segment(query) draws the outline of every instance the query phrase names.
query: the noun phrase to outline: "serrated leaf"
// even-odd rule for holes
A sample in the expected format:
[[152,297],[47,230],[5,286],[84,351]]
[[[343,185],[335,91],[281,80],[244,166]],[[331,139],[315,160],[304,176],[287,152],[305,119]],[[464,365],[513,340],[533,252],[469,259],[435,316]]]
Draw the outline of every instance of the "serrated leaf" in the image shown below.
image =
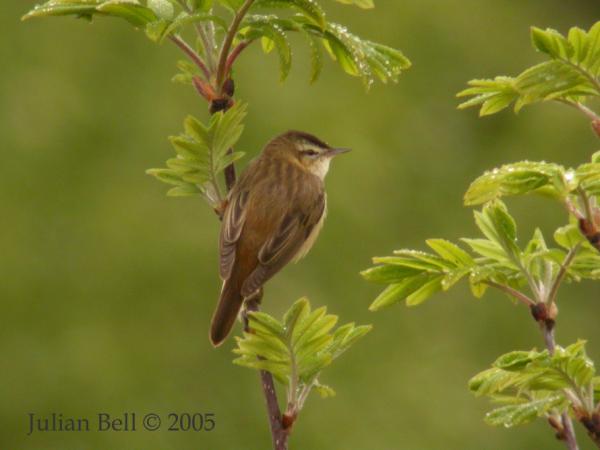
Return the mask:
[[383,284],[392,284],[400,282],[406,278],[412,277],[421,273],[421,270],[416,268],[390,264],[386,264],[373,267],[369,269],[362,271],[361,274],[367,281]]
[[537,50],[547,55],[550,60],[526,69],[516,77],[497,77],[493,79],[471,81],[468,88],[457,95],[461,97],[472,97],[458,106],[460,109],[480,105],[480,115],[494,114],[513,103],[516,113],[524,106],[534,103],[555,100],[576,105],[588,97],[600,95],[599,85],[596,78],[600,73],[600,45],[598,45],[600,29],[600,21],[587,32],[575,27],[570,30],[567,37],[552,29],[543,30],[535,27],[531,30],[532,43]]
[[334,0],[340,3],[350,5],[354,5],[359,7],[363,9],[371,9],[375,7],[373,0]]
[[568,193],[577,187],[567,175],[567,171],[563,167],[556,164],[541,162],[524,162],[509,164],[485,173],[474,181],[469,188],[464,198],[465,204],[470,206],[484,203],[505,196],[523,195],[536,191],[542,188],[550,188],[556,192],[556,196],[564,198]]
[[[220,188],[217,179],[227,166],[238,160],[244,155],[240,152],[228,152],[239,140],[243,130],[242,122],[246,114],[246,106],[240,103],[235,105],[226,112],[220,112],[212,116],[209,125],[204,124],[192,116],[188,116],[184,122],[185,134],[170,137],[170,141],[178,155],[177,159],[170,159],[167,164],[171,169],[175,167],[181,179],[186,182],[197,186],[198,190],[203,193],[206,199],[213,208],[220,207]],[[180,64],[180,69],[184,71],[189,70]]]
[[554,234],[554,240],[560,245],[564,248],[569,250],[573,248],[578,244],[583,243],[586,241],[580,231],[578,226],[574,224],[571,224],[566,226],[558,228]]
[[498,426],[511,427],[524,424],[530,422],[535,418],[544,416],[547,412],[565,402],[561,395],[554,395],[548,397],[519,404],[509,405],[498,408],[493,410],[486,415],[485,420],[489,425]]
[[321,397],[322,398],[330,398],[335,396],[336,392],[329,386],[317,383],[314,386],[315,389]]
[[174,8],[172,3],[167,0],[147,0],[147,5],[155,14],[159,19],[169,20],[173,19],[174,15]]
[[442,290],[442,282],[443,278],[441,275],[430,280],[414,292],[409,295],[406,299],[407,306],[416,306],[422,303],[429,298],[434,294]]
[[456,245],[448,241],[441,239],[430,239],[426,241],[427,245],[431,248],[441,257],[446,260],[451,262],[458,267],[470,267],[474,262],[471,256],[466,252]]
[[35,17],[71,15],[78,17],[85,17],[89,18],[95,15],[101,15],[119,17],[124,19],[136,27],[143,27],[147,24],[157,19],[157,17],[151,9],[141,4],[136,0],[110,0],[106,1],[96,0],[50,0],[43,4],[37,6],[23,17],[23,20]]
[[[300,299],[285,313],[282,322],[264,313],[253,312],[249,314],[249,332],[245,332],[243,338],[236,338],[237,346],[233,353],[239,356],[233,363],[254,369],[270,371],[282,385],[291,386],[288,390],[288,403],[297,401],[297,396],[301,393],[304,398],[313,387],[324,396],[330,396],[334,394],[332,389],[319,383],[318,378],[322,370],[329,365],[338,357],[371,329],[371,326],[357,326],[353,323],[344,325],[334,330],[338,317],[326,313],[326,308],[322,307],[312,311],[308,299]],[[294,403],[295,408],[302,408],[302,403]],[[291,387],[295,387],[295,392],[290,391]]]
[[319,4],[313,0],[256,0],[251,8],[256,9],[264,8],[277,9],[290,9],[301,14],[322,28],[326,27],[325,13]]
[[482,212],[475,212],[475,220],[478,227],[487,238],[501,246],[509,258],[513,259],[517,258],[520,252],[517,243],[516,224],[506,207],[501,201],[494,201],[484,206]]
[[392,284],[385,289],[372,303],[368,309],[372,311],[377,311],[383,308],[389,307],[402,301],[422,287],[429,281],[429,275],[421,274],[416,276],[407,278],[398,283]]

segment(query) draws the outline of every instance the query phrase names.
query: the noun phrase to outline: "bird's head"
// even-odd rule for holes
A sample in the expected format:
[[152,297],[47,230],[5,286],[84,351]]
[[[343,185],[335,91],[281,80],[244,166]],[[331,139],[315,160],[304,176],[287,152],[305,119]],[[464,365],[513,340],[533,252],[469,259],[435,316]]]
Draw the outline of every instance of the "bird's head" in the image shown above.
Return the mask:
[[268,151],[286,159],[293,163],[300,166],[305,170],[317,176],[322,179],[324,179],[329,169],[330,162],[335,156],[350,151],[349,149],[332,147],[316,137],[308,133],[297,131],[289,131],[274,139],[267,148]]

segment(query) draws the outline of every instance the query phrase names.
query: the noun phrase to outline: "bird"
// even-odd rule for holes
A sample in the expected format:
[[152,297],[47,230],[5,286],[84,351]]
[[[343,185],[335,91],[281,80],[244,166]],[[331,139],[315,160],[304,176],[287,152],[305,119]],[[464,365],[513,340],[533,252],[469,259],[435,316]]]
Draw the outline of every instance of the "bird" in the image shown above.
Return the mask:
[[305,132],[292,130],[275,137],[264,148],[258,157],[251,162],[227,195],[219,239],[220,275],[223,282],[219,300],[211,322],[209,337],[212,344],[217,347],[223,343],[231,331],[245,301],[259,293],[265,283],[291,261],[297,262],[309,252],[321,231],[327,212],[327,199],[324,183],[332,159],[336,156],[349,151],[349,149],[332,147],[313,135]]

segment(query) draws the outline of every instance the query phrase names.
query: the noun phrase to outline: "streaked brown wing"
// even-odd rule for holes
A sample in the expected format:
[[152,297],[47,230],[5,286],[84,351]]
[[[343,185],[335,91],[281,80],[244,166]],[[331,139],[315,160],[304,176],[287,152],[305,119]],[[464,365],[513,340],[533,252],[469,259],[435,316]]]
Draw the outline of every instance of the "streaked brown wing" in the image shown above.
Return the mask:
[[300,204],[305,204],[305,208],[289,211],[282,220],[277,230],[265,243],[261,248],[258,255],[258,265],[243,283],[241,292],[244,297],[250,296],[294,258],[303,245],[313,229],[319,222],[325,210],[325,197],[323,191],[317,192],[312,191]]
[[224,214],[220,237],[220,275],[223,280],[227,280],[230,276],[235,262],[237,242],[241,235],[246,216],[246,207],[249,194],[247,190],[239,189],[234,189],[230,197],[229,202]]

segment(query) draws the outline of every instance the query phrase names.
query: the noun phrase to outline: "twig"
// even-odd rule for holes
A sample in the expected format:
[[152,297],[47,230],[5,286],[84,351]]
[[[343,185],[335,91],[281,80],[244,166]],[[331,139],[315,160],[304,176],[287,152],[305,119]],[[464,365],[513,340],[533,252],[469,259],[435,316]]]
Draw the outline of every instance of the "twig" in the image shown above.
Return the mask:
[[564,435],[564,439],[568,449],[571,450],[577,450],[579,449],[572,421],[567,412],[566,412],[561,415],[561,420],[563,424]]
[[[567,411],[561,415],[562,429],[561,439],[564,440],[565,444],[569,450],[579,450],[573,425],[573,423]],[[542,321],[540,322],[546,346],[551,356],[555,353],[556,345],[554,334],[554,322]]]
[[500,290],[510,295],[516,299],[520,301],[527,306],[532,307],[536,302],[526,295],[508,286],[488,280],[483,282],[483,283]]
[[550,355],[553,355],[555,352],[556,346],[554,330],[554,326],[546,323],[547,322],[540,322],[543,335],[546,347],[548,350]]
[[566,197],[564,201],[564,205],[568,213],[572,214],[573,216],[579,220],[583,219],[584,218],[583,214],[579,211],[578,207],[574,204],[570,198],[571,197]]
[[226,63],[225,72],[226,74],[230,72],[233,65],[237,58],[241,53],[247,47],[255,41],[253,40],[246,40],[248,41],[243,41],[236,46],[231,52],[227,59]]
[[[283,424],[283,420],[276,392],[273,378],[270,372],[262,370],[260,372],[261,384],[266,403],[272,437],[273,450],[288,450],[289,429],[286,429]],[[259,311],[259,303],[262,296],[262,290],[257,296],[246,301],[246,306],[243,312],[244,328],[246,332],[251,332],[249,327],[248,312]]]
[[577,190],[583,204],[584,209],[586,218],[590,223],[594,223],[594,218],[591,205],[589,196],[587,194],[584,189],[580,186]]
[[558,290],[567,273],[568,268],[573,261],[581,245],[579,242],[578,244],[571,248],[565,259],[562,264],[559,272],[553,284],[547,299],[546,304],[551,305],[555,302]]
[[[202,42],[205,52],[208,67],[211,73],[215,70],[214,64],[215,64],[213,52],[214,52],[214,47],[212,39],[209,39],[210,29],[208,33],[203,24],[195,23],[194,26]],[[179,3],[185,12],[189,14],[193,14],[193,12],[186,2],[180,0]]]
[[581,103],[569,100],[560,99],[558,101],[564,104],[571,106],[575,108],[584,114],[592,121],[600,120],[600,116],[597,115],[594,111],[582,104]]
[[207,67],[195,50],[190,47],[185,41],[178,36],[174,35],[170,35],[169,39],[179,47],[200,69],[206,77],[206,81],[210,79],[210,73]]
[[244,17],[252,5],[255,0],[245,0],[245,1],[237,12],[230,26],[223,43],[220,54],[217,69],[217,87],[221,88],[227,74],[226,70],[227,66],[227,61],[234,38]]

